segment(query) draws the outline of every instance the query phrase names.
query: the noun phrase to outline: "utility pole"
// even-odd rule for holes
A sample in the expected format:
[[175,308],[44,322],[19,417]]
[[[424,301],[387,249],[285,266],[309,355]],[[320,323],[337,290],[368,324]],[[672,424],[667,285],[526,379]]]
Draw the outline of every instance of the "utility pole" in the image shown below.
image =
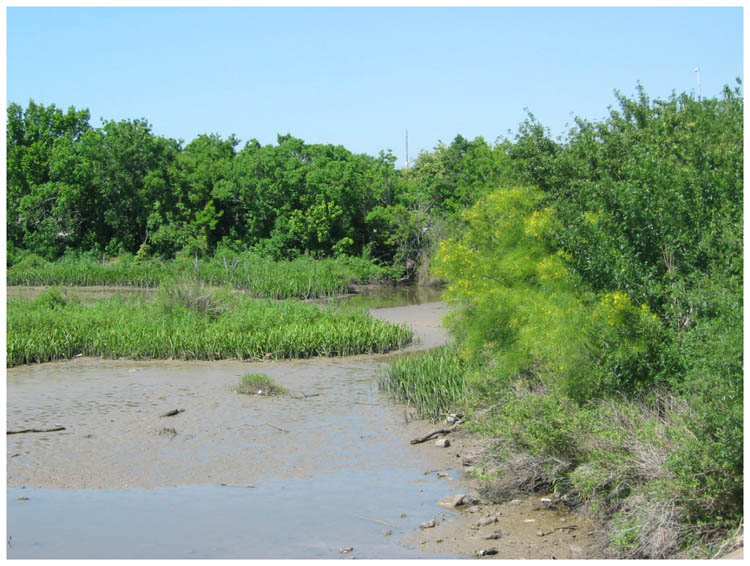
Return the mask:
[[700,73],[700,69],[701,68],[697,67],[694,70],[695,74],[696,73],[698,89],[698,100],[702,99],[701,98],[701,88]]
[[406,138],[405,136],[406,144],[406,159],[405,166],[407,170],[409,167],[409,162],[408,143],[408,129],[406,129]]

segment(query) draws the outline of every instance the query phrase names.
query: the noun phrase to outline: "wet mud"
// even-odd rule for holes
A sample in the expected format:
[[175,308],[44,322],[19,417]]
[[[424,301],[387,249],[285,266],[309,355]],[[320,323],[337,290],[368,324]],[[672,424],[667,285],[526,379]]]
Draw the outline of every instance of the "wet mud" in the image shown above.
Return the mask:
[[[434,423],[413,420],[408,408],[390,402],[378,389],[377,375],[392,357],[384,355],[256,363],[228,362],[141,361],[85,359],[7,369],[7,430],[64,426],[64,431],[7,436],[8,556],[20,558],[400,558],[472,556],[483,547],[504,548],[493,558],[580,557],[591,547],[582,526],[536,537],[536,531],[564,525],[557,509],[535,509],[533,499],[515,508],[480,506],[481,511],[445,510],[436,504],[440,497],[472,488],[463,471],[466,455],[477,450],[476,439],[454,435],[455,444],[442,450],[431,442],[412,446],[409,441],[434,429]],[[409,351],[439,346],[449,338],[439,321],[448,309],[442,302],[371,310],[375,317],[412,326],[420,339]],[[233,391],[243,373],[264,372],[291,394],[279,396],[242,395]],[[476,513],[502,516],[504,539],[484,541],[472,523]],[[437,527],[422,532],[417,525],[437,517]],[[536,529],[523,522],[529,517],[539,522]],[[91,544],[72,544],[85,535]],[[179,408],[175,416],[160,416]],[[152,524],[161,517],[160,530]]]

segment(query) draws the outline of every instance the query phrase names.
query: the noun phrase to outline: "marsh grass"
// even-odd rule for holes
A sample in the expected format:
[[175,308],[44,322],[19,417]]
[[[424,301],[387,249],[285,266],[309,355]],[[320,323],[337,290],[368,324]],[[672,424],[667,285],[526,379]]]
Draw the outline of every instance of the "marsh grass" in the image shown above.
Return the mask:
[[[227,296],[218,310],[213,307],[190,308],[180,304],[181,298],[166,305],[156,300],[112,298],[87,306],[71,302],[52,308],[45,301],[9,300],[7,312],[7,367],[23,364],[69,359],[79,355],[109,358],[210,360],[227,359],[249,360],[338,356],[386,352],[403,347],[412,340],[412,332],[405,327],[373,319],[365,309],[344,309],[292,301],[255,300],[242,296]],[[198,303],[205,306],[214,300],[205,299]]]
[[435,421],[456,409],[464,399],[465,391],[465,368],[454,347],[446,346],[395,360],[388,369],[382,372],[379,377],[379,386],[392,397],[415,408],[419,416]]
[[229,286],[242,291],[255,298],[310,298],[329,297],[347,293],[351,283],[371,275],[355,264],[343,260],[329,259],[316,260],[304,257],[289,261],[273,261],[266,258],[246,255],[227,260],[224,256],[199,260],[197,266],[191,262],[178,260],[166,262],[156,260],[138,261],[127,255],[119,259],[102,262],[90,259],[65,259],[54,262],[47,262],[35,256],[10,267],[7,271],[7,285],[12,286],[20,285],[31,286],[127,286],[153,288],[172,281],[192,282],[205,286]]
[[287,389],[275,383],[270,377],[265,374],[259,373],[247,373],[241,377],[240,382],[236,388],[236,392],[243,394],[264,395],[268,396],[284,394],[288,392]]

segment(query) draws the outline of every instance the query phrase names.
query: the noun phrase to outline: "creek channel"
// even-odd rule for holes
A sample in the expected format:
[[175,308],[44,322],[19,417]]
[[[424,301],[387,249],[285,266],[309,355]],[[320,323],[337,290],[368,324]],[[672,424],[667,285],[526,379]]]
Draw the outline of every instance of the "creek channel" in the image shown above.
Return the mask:
[[[7,436],[7,558],[125,559],[158,558],[457,558],[456,553],[425,553],[403,541],[425,520],[452,515],[436,505],[437,500],[460,489],[460,463],[433,473],[446,459],[440,448],[419,450],[408,441],[432,429],[432,424],[412,420],[406,408],[391,402],[378,388],[378,374],[389,362],[389,355],[249,363],[230,361],[209,362],[108,360],[80,358],[64,362],[17,367],[7,370],[7,430],[64,426],[64,431]],[[439,323],[447,307],[414,294],[408,301],[422,304],[372,309],[373,316],[413,327],[419,341],[407,351],[436,347],[449,339]],[[267,397],[234,393],[241,374],[262,371],[292,394]],[[173,417],[160,416],[173,409],[185,410]]]

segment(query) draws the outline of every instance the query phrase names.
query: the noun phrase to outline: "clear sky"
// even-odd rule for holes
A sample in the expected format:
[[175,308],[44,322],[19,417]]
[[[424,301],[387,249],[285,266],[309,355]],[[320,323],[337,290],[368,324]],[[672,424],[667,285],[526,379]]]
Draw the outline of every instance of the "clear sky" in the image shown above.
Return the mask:
[[156,134],[189,141],[201,133],[236,134],[243,142],[256,137],[262,144],[275,143],[277,133],[290,133],[310,143],[339,143],[354,152],[375,155],[388,148],[404,163],[404,130],[409,129],[409,152],[412,160],[420,149],[430,150],[441,140],[448,143],[459,133],[470,139],[482,135],[489,143],[516,130],[529,109],[557,137],[576,116],[597,119],[607,116],[607,107],[616,104],[615,89],[632,96],[639,81],[651,98],[666,98],[671,92],[698,91],[695,68],[699,66],[702,96],[714,96],[743,76],[743,12],[741,7],[594,7],[376,8],[140,7],[7,7],[7,101],[26,105],[30,98],[39,103],[89,109],[95,126],[100,120],[146,118]]

